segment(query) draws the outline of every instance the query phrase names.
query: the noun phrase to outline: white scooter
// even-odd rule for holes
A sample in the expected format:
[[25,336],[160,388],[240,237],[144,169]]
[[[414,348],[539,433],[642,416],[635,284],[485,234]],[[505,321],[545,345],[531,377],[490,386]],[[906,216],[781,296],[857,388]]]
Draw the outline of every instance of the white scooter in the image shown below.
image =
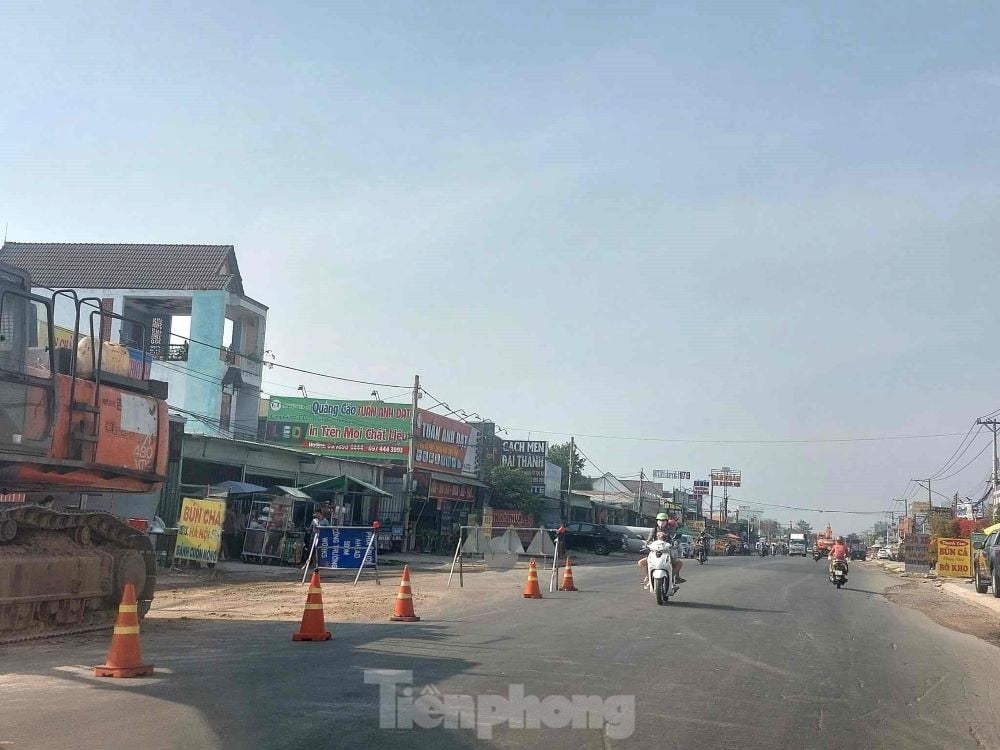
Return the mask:
[[654,594],[658,605],[663,605],[667,603],[670,596],[676,593],[673,575],[670,552],[671,544],[660,539],[647,544],[644,550],[648,551],[647,557],[649,584],[650,591]]

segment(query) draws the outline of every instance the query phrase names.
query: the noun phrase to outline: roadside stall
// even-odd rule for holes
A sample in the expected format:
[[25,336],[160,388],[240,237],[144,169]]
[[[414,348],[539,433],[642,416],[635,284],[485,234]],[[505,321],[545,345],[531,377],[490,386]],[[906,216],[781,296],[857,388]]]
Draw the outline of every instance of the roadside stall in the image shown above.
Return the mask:
[[313,499],[298,488],[276,485],[261,493],[256,493],[250,503],[249,518],[243,548],[242,559],[247,562],[278,564],[300,564],[304,555],[304,520],[313,504]]

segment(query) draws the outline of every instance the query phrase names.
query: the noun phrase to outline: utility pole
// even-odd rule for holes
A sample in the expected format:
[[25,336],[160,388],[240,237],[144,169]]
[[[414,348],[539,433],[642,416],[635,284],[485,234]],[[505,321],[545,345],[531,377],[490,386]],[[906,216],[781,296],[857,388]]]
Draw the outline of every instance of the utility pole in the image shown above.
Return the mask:
[[725,484],[724,487],[723,510],[723,520],[724,524],[728,525],[728,484]]
[[710,481],[710,509],[709,518],[714,524],[714,488],[715,484],[714,481]]
[[993,434],[993,461],[991,475],[992,488],[991,503],[992,507],[991,516],[995,521],[998,500],[1000,500],[1000,491],[997,490],[1000,485],[1000,466],[998,466],[998,428],[1000,428],[1000,420],[981,418],[977,420],[977,424],[985,426],[989,428]]
[[414,473],[416,438],[418,423],[417,415],[420,386],[420,376],[415,374],[411,405],[411,433],[409,439],[407,463],[407,476],[404,497],[404,509],[403,516],[404,530],[408,539],[403,549],[411,549],[414,541],[415,528],[410,533],[409,526],[410,515],[412,504],[413,489],[415,482]]
[[641,468],[640,471],[638,493],[637,491],[636,511],[637,515],[641,520],[642,514],[641,512],[642,508],[642,495],[644,475],[644,468]]
[[[572,481],[572,477],[575,461],[575,439],[571,436],[569,452],[567,487],[567,507],[571,509]],[[569,513],[567,516],[567,520],[569,520]]]

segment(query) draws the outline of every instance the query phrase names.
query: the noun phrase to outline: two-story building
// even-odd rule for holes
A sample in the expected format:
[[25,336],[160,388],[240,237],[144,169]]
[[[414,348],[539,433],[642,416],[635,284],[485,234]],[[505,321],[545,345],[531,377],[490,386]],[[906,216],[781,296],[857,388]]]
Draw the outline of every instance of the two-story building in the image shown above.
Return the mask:
[[[268,308],[245,294],[233,245],[122,244],[5,242],[0,250],[0,260],[29,271],[36,294],[51,296],[56,289],[70,289],[86,301],[79,325],[81,335],[90,335],[91,329],[104,340],[124,344],[135,352],[148,352],[151,378],[168,382],[170,408],[186,417],[186,432],[217,437],[254,437],[257,431],[259,398]],[[57,339],[71,337],[75,321],[74,306],[68,296],[57,297],[54,313]],[[101,307],[117,317],[95,315]]]

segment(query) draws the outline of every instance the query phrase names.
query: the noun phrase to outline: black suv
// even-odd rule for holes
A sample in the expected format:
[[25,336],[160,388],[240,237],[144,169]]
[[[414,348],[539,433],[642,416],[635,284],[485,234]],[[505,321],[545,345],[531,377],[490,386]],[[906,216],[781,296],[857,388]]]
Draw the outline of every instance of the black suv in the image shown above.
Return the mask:
[[621,534],[610,531],[606,526],[600,524],[584,523],[570,523],[565,526],[566,530],[564,542],[567,549],[580,549],[589,550],[599,555],[607,555],[613,550],[622,550],[624,545]]

